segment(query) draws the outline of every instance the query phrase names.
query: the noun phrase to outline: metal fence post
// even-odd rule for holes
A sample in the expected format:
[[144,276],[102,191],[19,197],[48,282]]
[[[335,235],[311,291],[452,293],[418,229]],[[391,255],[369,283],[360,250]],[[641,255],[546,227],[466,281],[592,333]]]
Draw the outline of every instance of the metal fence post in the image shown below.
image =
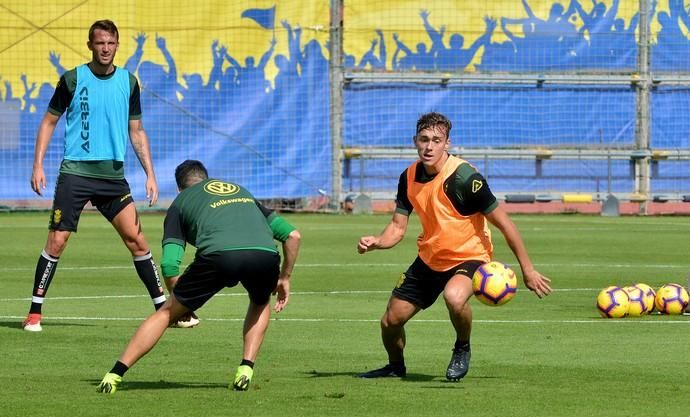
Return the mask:
[[[650,45],[649,4],[649,0],[639,0],[639,7],[640,13],[639,26],[638,61],[638,79],[636,83],[636,109],[637,113],[636,132],[636,148],[639,152],[648,150],[650,145],[650,90],[652,86],[650,67]],[[650,181],[649,156],[635,160],[636,169],[635,186],[634,193],[642,197],[639,214],[647,214],[647,206],[650,199]]]
[[330,207],[337,211],[340,205],[342,188],[342,159],[343,109],[344,68],[343,63],[343,14],[344,0],[330,0],[330,21],[329,64],[330,92],[330,122],[332,153],[332,186]]

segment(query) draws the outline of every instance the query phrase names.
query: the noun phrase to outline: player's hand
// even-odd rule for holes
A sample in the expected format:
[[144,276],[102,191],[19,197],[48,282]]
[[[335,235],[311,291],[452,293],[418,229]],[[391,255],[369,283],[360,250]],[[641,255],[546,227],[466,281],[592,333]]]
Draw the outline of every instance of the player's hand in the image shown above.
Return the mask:
[[46,188],[46,179],[43,167],[39,168],[34,168],[32,172],[31,182],[31,186],[33,191],[40,196],[42,196],[42,190]]
[[367,252],[375,249],[375,246],[377,242],[377,238],[373,236],[363,236],[365,237],[361,237],[358,243],[357,247],[358,253],[363,254]]
[[540,299],[550,294],[552,290],[551,285],[550,287],[551,280],[535,270],[531,270],[529,271],[523,271],[523,279],[525,286],[536,294]]
[[149,203],[149,207],[153,206],[157,202],[158,198],[158,188],[157,183],[155,178],[148,178],[146,182],[146,197]]
[[279,313],[284,309],[288,302],[289,298],[290,287],[290,283],[289,278],[284,278],[280,277],[276,286],[273,292],[273,295],[277,295],[277,299],[274,308],[275,312]]

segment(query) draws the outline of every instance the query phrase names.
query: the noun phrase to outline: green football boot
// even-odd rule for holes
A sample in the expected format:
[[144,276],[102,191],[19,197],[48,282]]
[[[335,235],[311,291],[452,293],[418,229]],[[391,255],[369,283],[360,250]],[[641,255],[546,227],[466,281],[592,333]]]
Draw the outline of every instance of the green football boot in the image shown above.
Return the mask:
[[253,369],[246,365],[242,365],[237,368],[237,370],[232,388],[232,389],[238,391],[244,391],[248,390],[249,385],[251,381],[253,374]]
[[97,392],[101,393],[110,394],[114,394],[117,390],[118,385],[122,382],[122,377],[114,373],[107,373],[104,377],[100,383],[97,388]]

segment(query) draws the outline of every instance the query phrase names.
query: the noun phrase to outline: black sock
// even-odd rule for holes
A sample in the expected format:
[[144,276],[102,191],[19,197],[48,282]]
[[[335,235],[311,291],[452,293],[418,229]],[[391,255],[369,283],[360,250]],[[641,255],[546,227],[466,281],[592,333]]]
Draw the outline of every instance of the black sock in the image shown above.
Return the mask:
[[401,371],[405,369],[405,365],[404,360],[400,360],[402,361],[389,361],[389,364],[396,372]]
[[244,366],[244,365],[248,366],[253,369],[254,365],[254,362],[251,361],[246,359],[243,359],[240,365],[240,366]]
[[144,283],[153,302],[155,310],[157,310],[165,303],[165,297],[163,288],[161,283],[156,265],[150,252],[142,256],[137,256],[133,258],[135,268],[141,281]]
[[111,370],[110,373],[114,373],[120,376],[121,377],[128,371],[129,367],[121,362],[117,361]]
[[30,308],[29,313],[34,314],[41,314],[42,310],[42,305],[49,286],[54,276],[59,258],[48,255],[45,250],[43,250],[37,262],[36,266],[32,296],[32,302]]
[[456,340],[454,348],[456,349],[460,349],[464,351],[470,351],[470,342],[468,341],[464,341]]

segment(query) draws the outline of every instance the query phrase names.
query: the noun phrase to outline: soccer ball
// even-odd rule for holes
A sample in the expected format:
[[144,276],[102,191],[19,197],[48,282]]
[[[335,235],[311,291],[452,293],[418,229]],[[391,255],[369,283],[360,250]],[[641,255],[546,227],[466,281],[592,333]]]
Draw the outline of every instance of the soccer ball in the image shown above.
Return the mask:
[[644,302],[647,307],[646,315],[652,313],[655,309],[655,302],[656,292],[649,285],[642,283],[637,284],[633,285],[643,291],[643,298]]
[[674,315],[678,315],[682,314],[690,301],[690,297],[687,290],[680,285],[671,283],[661,286],[656,293],[655,304],[658,311],[663,314]]
[[506,265],[500,262],[493,261],[482,265],[474,273],[472,279],[472,286],[474,294],[478,300],[484,304],[491,306],[497,306],[502,305],[508,302],[515,296],[517,289],[517,281],[515,273]]
[[627,286],[623,288],[626,292],[629,298],[629,306],[627,316],[638,317],[645,315],[649,313],[653,307],[653,297],[651,303],[648,303],[648,298],[645,294],[645,291],[637,286],[633,285],[634,286]]
[[609,318],[621,318],[627,315],[629,307],[629,298],[627,293],[623,288],[616,286],[610,286],[600,291],[597,297],[597,308],[602,317]]

